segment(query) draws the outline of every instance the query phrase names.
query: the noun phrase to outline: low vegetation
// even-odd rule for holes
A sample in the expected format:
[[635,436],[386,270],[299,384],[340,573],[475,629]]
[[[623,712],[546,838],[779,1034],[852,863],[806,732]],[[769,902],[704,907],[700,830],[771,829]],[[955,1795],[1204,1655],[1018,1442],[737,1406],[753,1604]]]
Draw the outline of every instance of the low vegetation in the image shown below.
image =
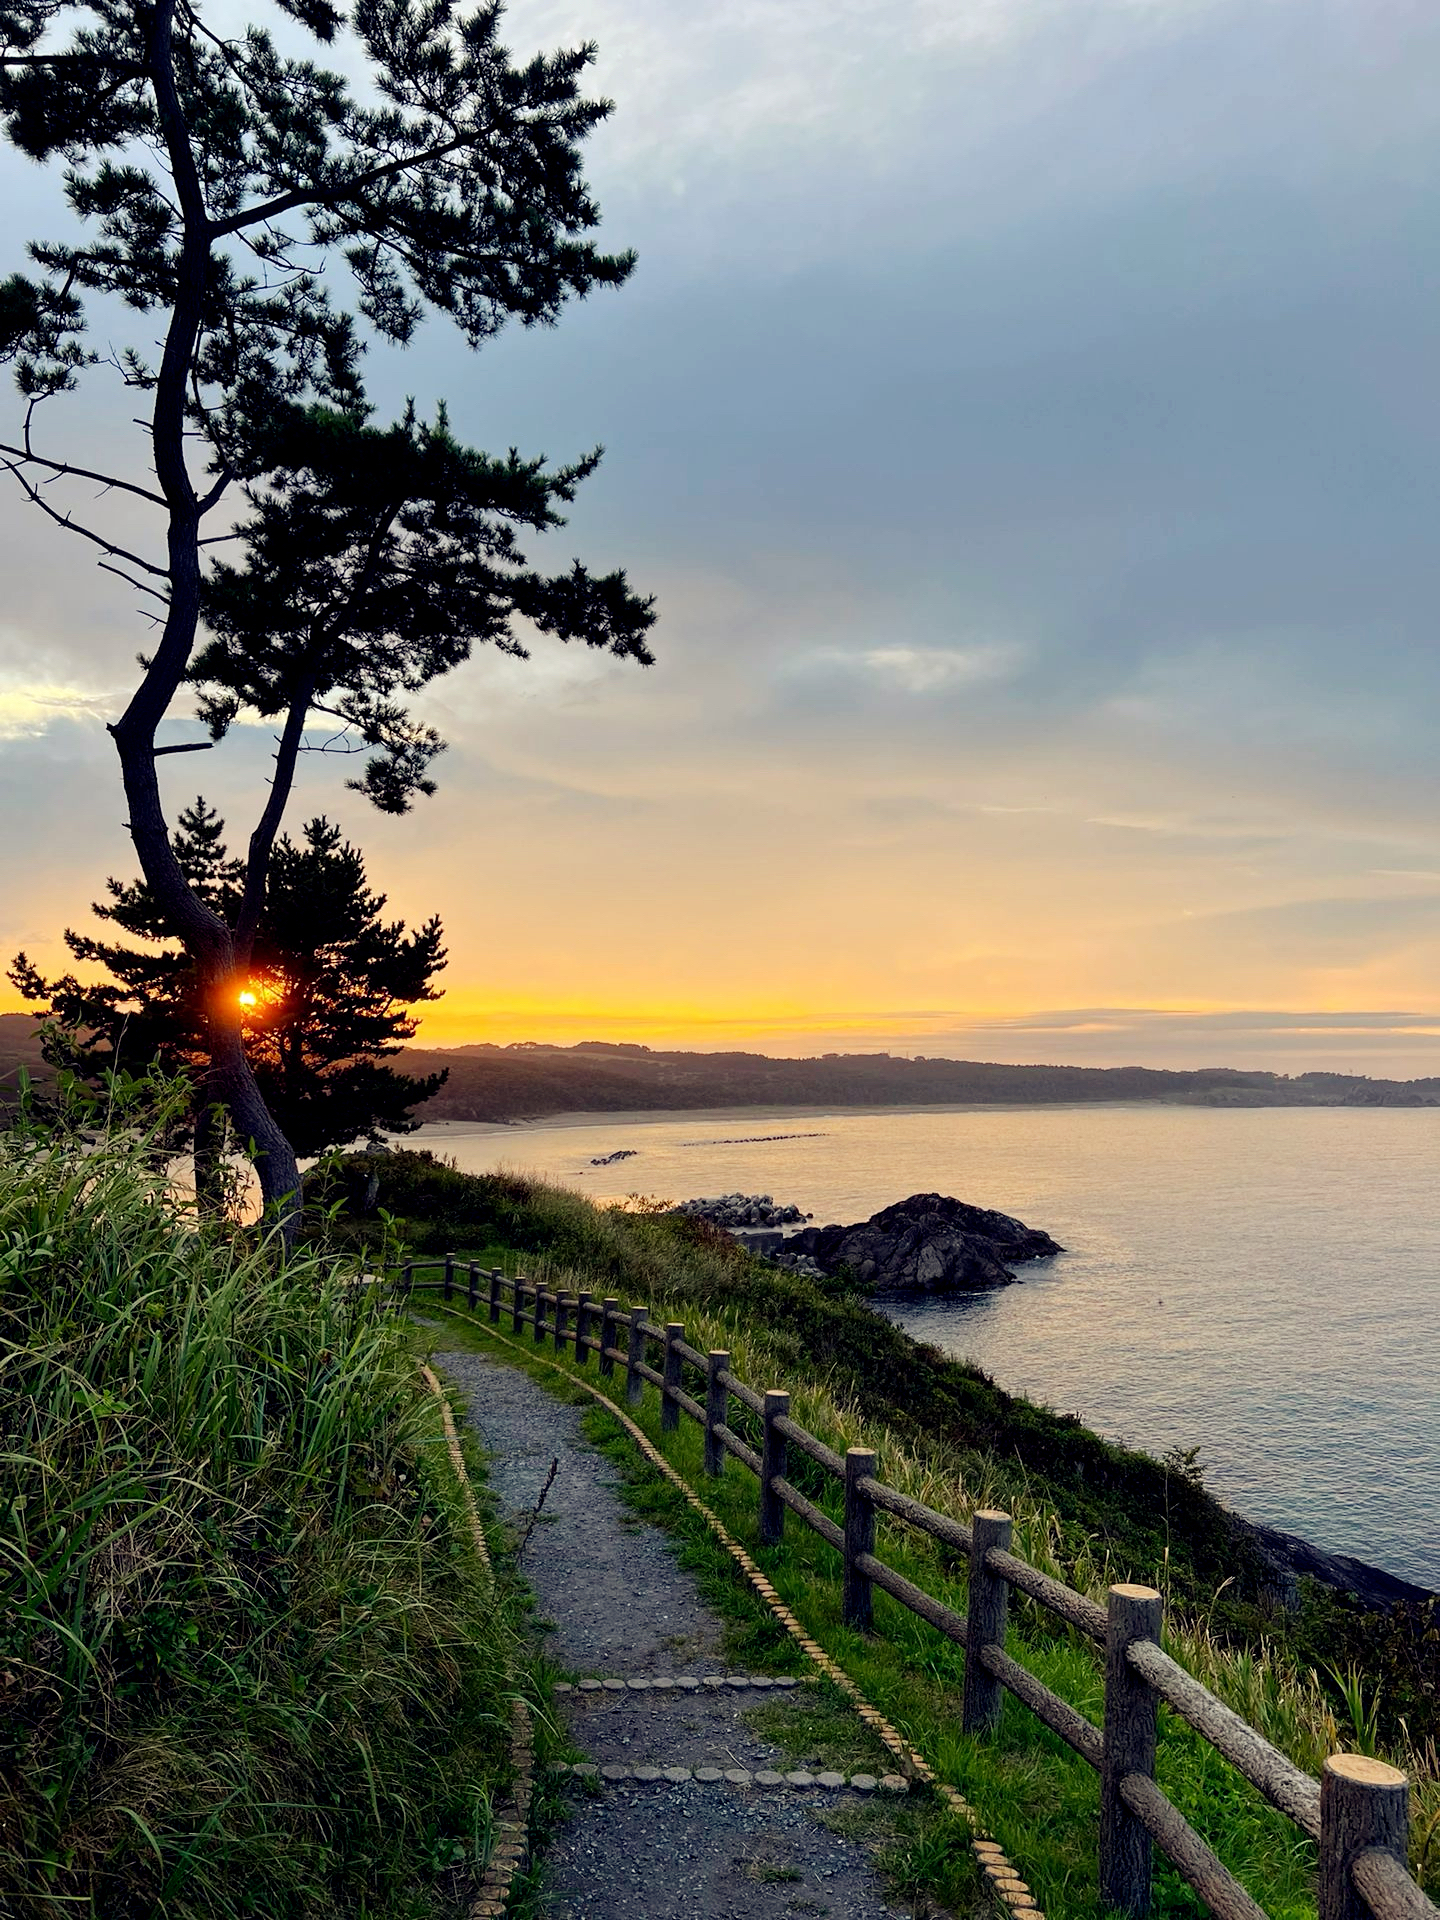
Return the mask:
[[[1337,1747],[1376,1749],[1406,1768],[1415,1783],[1415,1864],[1432,1891],[1440,1879],[1440,1765],[1436,1765],[1438,1634],[1432,1608],[1363,1617],[1340,1597],[1306,1585],[1291,1607],[1185,1460],[1166,1465],[1104,1442],[1075,1423],[1003,1394],[980,1373],[918,1346],[840,1282],[814,1282],[763,1266],[701,1223],[640,1211],[597,1210],[580,1197],[526,1178],[463,1175],[423,1155],[394,1155],[381,1160],[380,1203],[398,1215],[415,1250],[451,1251],[545,1276],[546,1283],[645,1303],[655,1317],[685,1319],[691,1343],[730,1349],[737,1372],[757,1385],[787,1384],[797,1418],[835,1447],[873,1445],[887,1480],[938,1509],[964,1516],[977,1505],[1001,1505],[1015,1516],[1018,1552],[1099,1599],[1112,1581],[1135,1578],[1157,1584],[1167,1596],[1167,1642],[1177,1657],[1297,1762],[1313,1772]],[[1094,1910],[1095,1777],[1011,1700],[999,1741],[983,1746],[957,1738],[960,1655],[945,1640],[877,1595],[878,1636],[864,1641],[841,1625],[837,1568],[828,1549],[793,1523],[784,1549],[764,1558],[773,1583],[886,1712],[969,1797],[1025,1865],[1047,1912]],[[1273,1915],[1303,1914],[1312,1907],[1309,1845],[1185,1728],[1165,1715],[1161,1782]],[[1099,1711],[1100,1675],[1091,1649],[1025,1602],[1015,1612],[1020,1658],[1092,1717]],[[883,1555],[931,1591],[964,1606],[964,1566],[915,1536],[882,1526]],[[736,1532],[754,1542],[754,1484],[736,1467],[707,1493]],[[664,1446],[681,1469],[699,1479],[699,1438],[686,1424]],[[1165,1875],[1162,1906],[1175,1914],[1198,1911],[1189,1891]],[[818,1475],[803,1490],[834,1507],[835,1490]],[[658,1414],[648,1394],[642,1422],[658,1438]]]
[[512,1629],[481,1577],[432,1399],[418,1382],[406,1328],[330,1253],[287,1258],[272,1239],[197,1231],[166,1186],[152,1122],[132,1089],[85,1126],[24,1115],[0,1140],[0,1398],[5,1474],[0,1544],[0,1911],[13,1916],[359,1916],[388,1920],[459,1912],[486,1852],[491,1804],[507,1782]]

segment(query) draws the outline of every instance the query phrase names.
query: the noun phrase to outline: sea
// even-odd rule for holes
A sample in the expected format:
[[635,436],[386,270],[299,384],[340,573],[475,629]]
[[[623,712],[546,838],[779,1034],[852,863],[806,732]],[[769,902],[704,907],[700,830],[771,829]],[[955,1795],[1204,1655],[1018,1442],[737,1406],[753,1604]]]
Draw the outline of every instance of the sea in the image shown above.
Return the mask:
[[739,1191],[797,1205],[818,1223],[856,1221],[915,1192],[938,1192],[1009,1213],[1051,1233],[1067,1251],[1019,1269],[1020,1285],[952,1298],[880,1298],[875,1303],[913,1334],[982,1367],[996,1382],[1156,1455],[1196,1446],[1207,1486],[1235,1510],[1434,1589],[1440,1579],[1440,1110],[1308,1108],[1223,1109],[1141,1105],[862,1111],[741,1110],[682,1115],[582,1116],[522,1126],[428,1125],[404,1144],[429,1147],[470,1170],[535,1170],[604,1202],[637,1194],[673,1201]]

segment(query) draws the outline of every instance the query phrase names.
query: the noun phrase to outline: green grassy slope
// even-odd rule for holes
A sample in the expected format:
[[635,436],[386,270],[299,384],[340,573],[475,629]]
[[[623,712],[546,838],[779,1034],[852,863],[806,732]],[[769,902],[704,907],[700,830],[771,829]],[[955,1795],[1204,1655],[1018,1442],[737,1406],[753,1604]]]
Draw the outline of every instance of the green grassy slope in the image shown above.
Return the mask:
[[491,1798],[506,1779],[510,1633],[478,1571],[432,1397],[419,1385],[406,1329],[324,1255],[281,1262],[274,1247],[199,1235],[178,1218],[142,1138],[91,1141],[24,1129],[0,1136],[0,1420],[5,1495],[0,1513],[0,1911],[13,1916],[419,1916],[461,1911],[467,1866],[483,1853]]

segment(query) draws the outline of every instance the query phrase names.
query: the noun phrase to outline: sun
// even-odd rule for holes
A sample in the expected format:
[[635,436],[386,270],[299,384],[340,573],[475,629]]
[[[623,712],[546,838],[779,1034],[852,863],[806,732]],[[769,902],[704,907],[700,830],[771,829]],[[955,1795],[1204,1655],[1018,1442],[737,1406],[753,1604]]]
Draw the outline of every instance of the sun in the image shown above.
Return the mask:
[[251,1008],[258,1004],[257,994],[247,989],[241,992],[238,997],[239,1004],[243,1007]]

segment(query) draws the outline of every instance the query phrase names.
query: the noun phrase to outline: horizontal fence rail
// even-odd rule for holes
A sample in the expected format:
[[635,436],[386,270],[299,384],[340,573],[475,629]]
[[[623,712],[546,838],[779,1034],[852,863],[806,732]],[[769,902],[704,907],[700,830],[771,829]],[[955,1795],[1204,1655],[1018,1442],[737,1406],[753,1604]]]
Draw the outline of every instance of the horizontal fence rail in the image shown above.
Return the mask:
[[[842,1558],[846,1624],[870,1630],[875,1588],[965,1650],[962,1730],[980,1736],[997,1728],[1004,1692],[1009,1692],[1101,1776],[1100,1881],[1104,1904],[1140,1920],[1150,1908],[1152,1844],[1221,1920],[1266,1920],[1262,1911],[1154,1780],[1159,1705],[1163,1702],[1318,1846],[1318,1920],[1440,1920],[1439,1911],[1407,1870],[1408,1782],[1394,1767],[1357,1755],[1332,1755],[1317,1783],[1161,1649],[1161,1597],[1152,1588],[1113,1586],[1103,1607],[1011,1553],[1009,1516],[980,1510],[968,1526],[884,1484],[868,1449],[839,1454],[792,1419],[784,1390],[758,1392],[734,1373],[728,1351],[702,1352],[686,1343],[682,1323],[655,1326],[643,1308],[548,1290],[540,1283],[451,1257],[406,1262],[399,1270],[398,1295],[433,1289],[476,1310],[483,1294],[490,1324],[500,1324],[508,1293],[511,1326],[587,1365],[593,1354],[604,1377],[623,1368],[625,1403],[638,1406],[648,1385],[660,1394],[662,1429],[674,1431],[682,1414],[703,1429],[706,1473],[719,1477],[734,1457],[759,1481],[760,1538],[768,1546],[781,1542],[787,1510]],[[1013,1588],[1105,1650],[1105,1725],[1098,1727],[1006,1652],[1008,1597]],[[889,1517],[968,1559],[969,1613],[961,1614],[894,1569],[876,1552],[876,1514]],[[792,1452],[821,1468],[844,1498],[840,1523],[789,1479]],[[761,1425],[760,1452],[729,1423],[732,1400]],[[702,1376],[698,1395],[683,1384],[686,1366]]]

